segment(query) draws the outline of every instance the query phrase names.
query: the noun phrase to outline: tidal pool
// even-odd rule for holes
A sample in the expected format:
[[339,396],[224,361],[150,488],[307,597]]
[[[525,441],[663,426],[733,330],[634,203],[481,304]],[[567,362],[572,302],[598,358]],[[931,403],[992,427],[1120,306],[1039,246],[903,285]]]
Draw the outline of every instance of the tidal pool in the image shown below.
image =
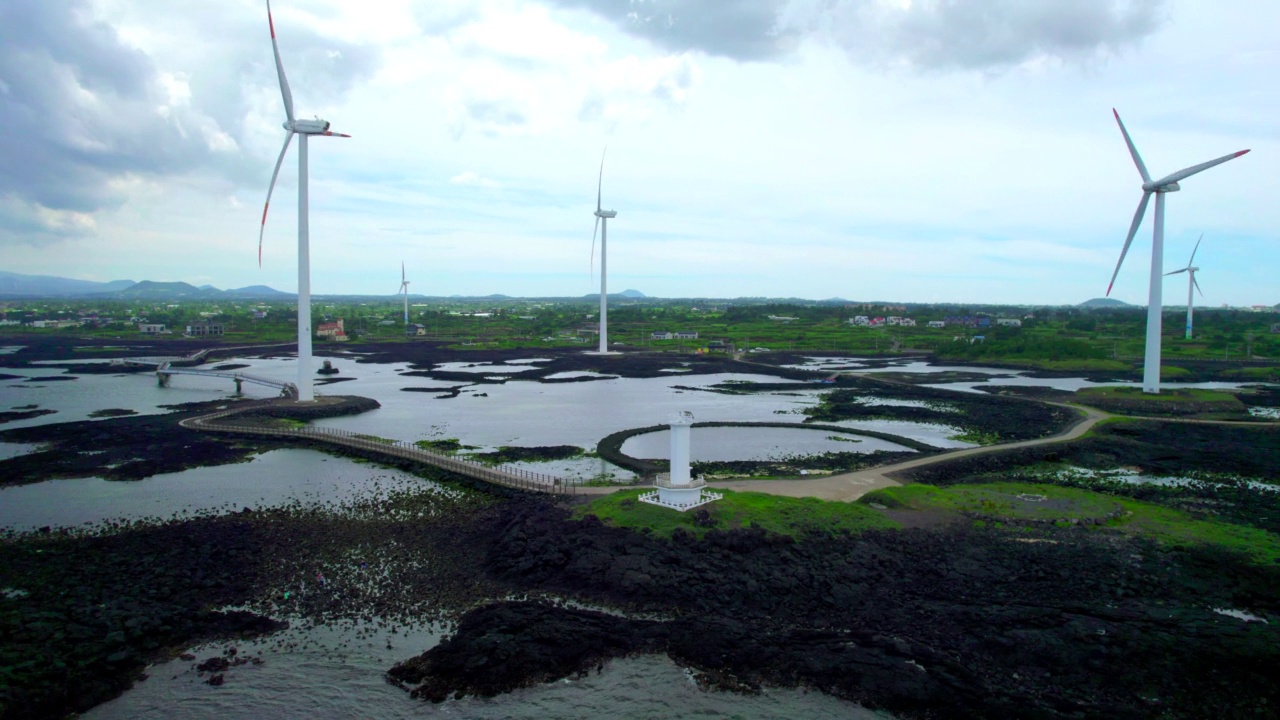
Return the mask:
[[532,365],[496,364],[461,362],[436,363],[432,368],[433,371],[482,374],[487,373],[517,373],[540,369]]
[[108,481],[97,478],[59,479],[0,489],[0,527],[23,531],[44,526],[69,527],[111,519],[168,518],[180,513],[234,512],[246,507],[255,508],[275,507],[295,503],[316,506],[337,506],[353,500],[385,497],[388,493],[412,489],[439,488],[437,484],[400,471],[307,450],[286,449],[268,452],[254,457],[250,462],[197,468],[149,477],[138,481]]
[[[693,427],[690,432],[690,460],[707,462],[726,461],[758,461],[781,460],[791,456],[818,455],[829,452],[846,452],[869,453],[880,451],[915,452],[909,448],[877,438],[830,432],[819,429],[764,427]],[[632,457],[648,459],[670,459],[670,430],[664,430],[630,437],[624,442],[621,449],[623,453]]]
[[0,442],[0,460],[8,459],[32,453],[39,449],[41,445],[37,443],[14,443]]
[[[382,718],[393,720],[421,720],[425,718],[594,720],[598,718],[737,718],[743,720],[802,718],[818,720],[888,720],[893,717],[815,691],[765,688],[756,695],[700,690],[689,672],[663,655],[643,655],[606,661],[602,672],[538,685],[491,698],[468,697],[436,705],[410,698],[407,692],[385,682],[382,674],[397,662],[416,656],[438,643],[444,630],[430,626],[402,628],[394,635],[372,625],[353,624],[343,627],[292,628],[258,641],[223,642],[190,648],[197,662],[175,660],[150,667],[150,678],[119,697],[83,714],[87,720],[161,719],[216,720],[233,717]],[[239,656],[263,658],[264,663],[236,666],[226,672],[224,685],[208,686],[193,666],[234,644]]]

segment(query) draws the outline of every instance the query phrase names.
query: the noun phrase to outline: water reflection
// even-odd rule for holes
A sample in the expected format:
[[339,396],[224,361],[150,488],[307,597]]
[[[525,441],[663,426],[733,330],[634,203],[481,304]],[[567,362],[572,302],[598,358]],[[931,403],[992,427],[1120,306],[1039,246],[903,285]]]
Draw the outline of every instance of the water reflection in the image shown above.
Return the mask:
[[[870,453],[879,451],[902,452],[915,452],[909,448],[876,438],[835,433],[819,429],[762,427],[696,427],[691,429],[690,448],[691,460],[707,462],[744,460],[749,461],[781,460],[789,456],[817,455],[829,452],[845,452]],[[670,443],[670,430],[665,430],[631,437],[622,445],[622,453],[633,457],[649,459],[669,459]]]

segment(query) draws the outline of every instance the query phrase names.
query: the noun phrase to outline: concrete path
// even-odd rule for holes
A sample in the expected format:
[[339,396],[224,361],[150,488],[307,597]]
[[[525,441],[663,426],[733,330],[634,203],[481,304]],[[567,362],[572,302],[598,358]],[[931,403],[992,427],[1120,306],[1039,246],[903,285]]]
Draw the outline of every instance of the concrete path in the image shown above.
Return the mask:
[[707,483],[710,487],[759,492],[792,497],[814,497],[826,500],[852,501],[871,491],[901,484],[890,478],[892,474],[933,464],[971,456],[1006,450],[1068,441],[1081,437],[1101,420],[1111,417],[1109,413],[1081,406],[1059,404],[1084,413],[1080,421],[1059,434],[1037,439],[955,450],[887,465],[811,479],[779,480],[738,480]]

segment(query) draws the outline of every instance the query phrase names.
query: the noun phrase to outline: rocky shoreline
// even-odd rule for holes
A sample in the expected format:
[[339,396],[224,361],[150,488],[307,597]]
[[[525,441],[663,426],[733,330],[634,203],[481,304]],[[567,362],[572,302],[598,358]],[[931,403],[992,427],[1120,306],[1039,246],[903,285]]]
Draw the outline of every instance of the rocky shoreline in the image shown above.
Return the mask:
[[557,507],[508,506],[487,553],[486,571],[507,584],[643,614],[642,620],[534,603],[497,603],[467,614],[452,637],[419,657],[395,666],[388,675],[421,698],[438,701],[470,694],[486,696],[594,670],[608,658],[659,651],[696,670],[704,685],[750,693],[763,685],[810,687],[909,718],[969,718],[1266,717],[1280,697],[1280,628],[1219,615],[1212,608],[1246,606],[1271,615],[1280,609],[1280,572],[1207,550],[1164,550],[1149,543],[1090,533],[1083,528],[983,529],[953,525],[942,528],[871,532],[858,536],[783,538],[749,530],[709,533],[702,541],[677,536],[668,541],[601,525],[591,517],[575,522]]

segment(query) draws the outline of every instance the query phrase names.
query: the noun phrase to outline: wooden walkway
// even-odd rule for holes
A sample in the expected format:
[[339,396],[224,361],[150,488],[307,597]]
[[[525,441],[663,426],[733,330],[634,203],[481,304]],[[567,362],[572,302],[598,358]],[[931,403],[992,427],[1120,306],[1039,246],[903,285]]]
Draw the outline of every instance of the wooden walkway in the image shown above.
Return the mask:
[[234,416],[241,413],[243,409],[234,409],[180,421],[180,426],[196,430],[248,434],[311,440],[360,450],[388,457],[423,463],[465,476],[502,486],[526,491],[562,495],[577,494],[577,479],[558,477],[509,466],[493,467],[431,452],[404,441],[387,441],[339,429],[306,426],[297,428],[271,427],[234,421]]

